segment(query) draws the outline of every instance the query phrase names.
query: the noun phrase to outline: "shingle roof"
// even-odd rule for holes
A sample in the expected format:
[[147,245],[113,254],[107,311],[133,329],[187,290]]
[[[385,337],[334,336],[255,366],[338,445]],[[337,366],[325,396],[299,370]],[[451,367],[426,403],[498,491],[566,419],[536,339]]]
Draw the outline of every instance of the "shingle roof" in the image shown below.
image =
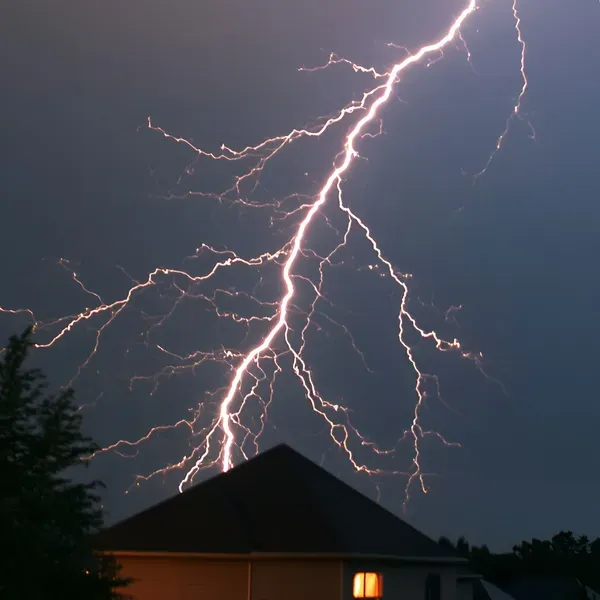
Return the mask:
[[243,554],[250,553],[320,553],[382,555],[429,559],[456,558],[435,542],[385,509],[287,446],[281,444],[227,472],[217,476],[99,533],[95,543],[97,550],[126,551],[151,551]]

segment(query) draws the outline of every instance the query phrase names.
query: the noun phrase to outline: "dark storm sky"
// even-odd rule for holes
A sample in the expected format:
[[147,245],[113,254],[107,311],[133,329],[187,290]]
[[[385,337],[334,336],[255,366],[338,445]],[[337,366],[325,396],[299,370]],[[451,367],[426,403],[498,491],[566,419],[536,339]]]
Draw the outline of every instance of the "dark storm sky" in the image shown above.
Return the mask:
[[[508,0],[486,0],[464,30],[477,75],[459,50],[449,49],[444,60],[426,69],[417,66],[404,80],[383,116],[385,135],[360,147],[368,161],[360,161],[346,184],[347,200],[371,225],[387,255],[400,270],[413,273],[413,307],[426,323],[484,353],[487,372],[503,381],[509,396],[480,376],[472,364],[423,352],[423,359],[441,374],[445,399],[460,415],[430,402],[431,424],[464,447],[458,450],[426,443],[427,469],[435,472],[428,497],[415,493],[407,515],[410,521],[432,535],[464,536],[499,549],[530,536],[548,536],[564,527],[592,536],[600,536],[597,371],[600,285],[596,267],[600,248],[600,188],[596,167],[600,96],[600,5],[592,0],[521,0],[522,28],[527,42],[530,89],[522,107],[537,131],[535,143],[517,119],[502,152],[475,188],[462,172],[474,173],[484,165],[520,90],[519,53]],[[55,263],[58,256],[74,260],[85,283],[111,300],[121,296],[129,283],[115,265],[142,279],[155,265],[176,267],[204,240],[254,253],[270,230],[246,229],[246,217],[197,198],[176,202],[158,198],[170,190],[192,156],[143,128],[147,117],[174,134],[188,136],[207,149],[217,150],[221,141],[237,148],[289,130],[358,96],[371,82],[342,69],[310,74],[297,72],[298,66],[322,64],[330,51],[382,70],[399,56],[385,42],[414,47],[436,38],[463,4],[457,1],[305,0],[298,2],[231,0],[131,0],[127,2],[77,3],[18,0],[0,8],[0,156],[2,286],[0,306],[29,306],[45,317],[67,314],[89,304]],[[317,340],[314,360],[322,366],[321,389],[332,398],[347,398],[371,437],[389,442],[399,436],[412,402],[410,375],[393,343],[396,323],[392,304],[382,307],[391,290],[349,270],[331,280],[352,307],[348,321],[377,372],[371,378],[342,352],[327,353]],[[104,390],[103,403],[87,413],[86,426],[101,444],[141,435],[151,423],[180,419],[209,385],[200,378],[191,378],[155,397],[127,395],[122,350],[135,326],[129,322],[106,339],[107,352],[76,387],[81,402],[92,401]],[[147,472],[173,458],[176,435],[146,449],[138,463],[106,456],[94,467],[109,486],[107,503],[112,519],[120,518],[175,492],[177,479],[147,484],[124,496],[134,472]],[[340,145],[338,135],[282,158],[266,178],[273,193],[313,192]],[[276,417],[282,426],[269,440],[290,442],[318,461],[328,444],[313,423],[303,430],[303,403],[297,392],[279,388]],[[38,359],[58,384],[67,381],[94,338],[84,331]],[[324,465],[369,494],[374,485],[349,471],[340,454],[329,450]],[[201,334],[193,321],[176,323],[169,339],[190,352]],[[222,189],[229,182],[206,165],[185,184],[196,189]],[[383,502],[395,511],[400,507],[403,481],[382,481]],[[459,303],[458,328],[443,323],[443,310]],[[2,338],[24,323],[0,315]],[[436,304],[439,313],[418,304],[416,298]],[[355,255],[366,249],[357,241]]]

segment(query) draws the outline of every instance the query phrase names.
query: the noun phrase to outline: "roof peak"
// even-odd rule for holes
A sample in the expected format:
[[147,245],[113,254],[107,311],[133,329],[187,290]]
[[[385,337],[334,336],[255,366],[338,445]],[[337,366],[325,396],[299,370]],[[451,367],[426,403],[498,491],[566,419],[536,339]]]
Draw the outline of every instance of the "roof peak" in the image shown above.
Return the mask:
[[261,552],[363,554],[418,558],[430,560],[454,557],[435,542],[289,445],[282,442],[227,471],[214,476],[100,533],[97,537],[98,549],[114,550],[249,554]]

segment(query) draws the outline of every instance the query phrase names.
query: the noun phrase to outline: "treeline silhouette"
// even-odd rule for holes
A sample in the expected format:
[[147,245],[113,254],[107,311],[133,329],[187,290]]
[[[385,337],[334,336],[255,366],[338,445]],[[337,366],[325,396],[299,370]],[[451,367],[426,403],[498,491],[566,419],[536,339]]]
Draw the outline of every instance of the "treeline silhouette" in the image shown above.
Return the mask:
[[534,539],[515,545],[510,553],[491,553],[487,546],[471,546],[465,538],[461,537],[454,543],[445,537],[439,538],[439,543],[449,549],[453,549],[457,554],[469,560],[472,569],[489,581],[502,588],[516,579],[524,577],[560,577],[573,578],[596,591],[600,591],[600,537],[592,541],[586,536],[576,536],[570,531],[561,531],[548,540]]

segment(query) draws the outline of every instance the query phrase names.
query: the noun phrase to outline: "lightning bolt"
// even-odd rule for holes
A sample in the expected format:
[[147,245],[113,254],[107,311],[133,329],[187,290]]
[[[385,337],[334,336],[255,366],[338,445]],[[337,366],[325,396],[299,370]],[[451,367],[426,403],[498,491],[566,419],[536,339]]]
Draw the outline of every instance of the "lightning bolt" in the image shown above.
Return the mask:
[[[512,10],[517,38],[521,49],[520,66],[520,71],[522,82],[522,86],[513,109],[508,118],[504,129],[498,138],[495,147],[483,169],[475,174],[474,181],[486,173],[498,153],[502,150],[505,140],[509,133],[512,123],[515,118],[522,118],[522,103],[529,86],[526,68],[526,59],[527,47],[523,37],[521,26],[521,20],[518,8],[518,4],[517,0],[513,0],[512,6]],[[530,121],[526,121],[530,132],[529,136],[532,140],[536,140],[536,133],[534,128]]]
[[[259,452],[259,439],[265,429],[269,407],[274,399],[276,381],[289,364],[312,410],[322,418],[334,444],[343,451],[356,471],[381,475],[382,469],[367,466],[355,456],[354,444],[370,449],[375,455],[393,454],[397,446],[384,450],[368,439],[352,424],[348,407],[327,400],[319,391],[306,357],[307,333],[311,327],[320,328],[319,317],[342,330],[368,369],[366,359],[347,328],[318,309],[321,303],[332,303],[323,292],[326,270],[342,263],[335,261],[337,254],[346,247],[351,234],[358,233],[369,244],[375,260],[367,269],[397,286],[400,297],[397,319],[397,340],[414,374],[415,403],[411,423],[398,439],[410,441],[412,449],[411,468],[401,473],[407,477],[404,501],[405,506],[414,483],[427,494],[421,447],[422,440],[431,435],[450,447],[459,445],[422,426],[420,415],[430,384],[439,396],[439,379],[421,368],[409,338],[415,335],[441,352],[452,351],[473,362],[482,373],[482,354],[467,352],[457,339],[448,340],[420,325],[408,308],[410,275],[398,272],[385,255],[366,223],[343,200],[343,181],[359,156],[358,147],[360,140],[381,134],[381,113],[404,74],[411,66],[424,61],[437,62],[449,44],[460,41],[472,59],[460,30],[477,8],[476,0],[470,0],[440,39],[409,53],[384,73],[331,54],[325,65],[299,70],[311,72],[338,66],[349,66],[357,73],[370,76],[379,83],[355,101],[311,127],[299,128],[237,151],[223,144],[219,152],[204,151],[185,138],[174,136],[148,119],[148,128],[173,143],[185,146],[195,155],[183,174],[191,174],[200,159],[233,162],[252,161],[252,166],[234,179],[232,186],[223,193],[190,192],[186,193],[233,203],[247,210],[269,210],[271,223],[295,222],[293,234],[279,249],[248,258],[203,243],[187,260],[212,263],[198,275],[183,269],[156,268],[142,281],[131,280],[131,287],[121,298],[109,303],[87,287],[65,258],[58,262],[94,304],[79,313],[48,321],[39,321],[31,310],[0,308],[0,312],[30,316],[37,332],[51,331],[46,341],[35,343],[38,349],[54,347],[78,326],[104,318],[96,330],[94,344],[69,384],[73,384],[97,353],[104,333],[142,293],[152,290],[172,300],[171,309],[158,317],[141,313],[151,323],[143,335],[146,345],[152,344],[152,332],[166,324],[184,302],[197,301],[220,317],[246,327],[248,337],[261,326],[260,341],[245,351],[223,347],[180,355],[157,343],[153,346],[170,363],[153,376],[132,376],[131,385],[143,379],[152,380],[155,389],[163,381],[184,372],[193,372],[206,362],[222,364],[231,374],[225,387],[207,394],[208,399],[198,403],[191,418],[154,427],[137,440],[120,440],[99,450],[91,457],[111,451],[127,456],[161,431],[182,429],[190,432],[192,450],[179,461],[145,475],[136,476],[135,484],[176,469],[184,472],[178,489],[190,483],[201,469],[217,466],[224,472],[234,466],[236,453],[246,459],[248,442]],[[317,194],[311,197],[297,194],[272,202],[258,202],[250,198],[259,185],[259,177],[271,159],[297,139],[318,137],[356,114],[360,115],[345,135],[343,145]],[[276,300],[266,300],[258,294],[263,275],[251,293],[217,287],[211,292],[203,290],[218,274],[239,268],[257,270],[272,268],[278,272],[283,294]],[[521,51],[523,85],[515,107],[481,176],[502,146],[513,118],[519,115],[528,84],[525,68],[525,48],[516,1],[512,8]],[[342,239],[327,255],[320,255],[309,247],[306,239],[319,217]],[[332,204],[345,222],[345,231],[336,230],[323,208]],[[317,277],[308,277],[298,268],[300,263],[317,260]],[[312,292],[313,301],[303,309],[298,292],[300,285]],[[251,404],[260,406],[259,423],[253,422]],[[295,329],[291,318],[303,318],[303,327]],[[243,303],[244,309],[228,309],[232,301]],[[450,307],[445,319],[460,308]],[[210,417],[210,404],[216,408],[216,415]]]

